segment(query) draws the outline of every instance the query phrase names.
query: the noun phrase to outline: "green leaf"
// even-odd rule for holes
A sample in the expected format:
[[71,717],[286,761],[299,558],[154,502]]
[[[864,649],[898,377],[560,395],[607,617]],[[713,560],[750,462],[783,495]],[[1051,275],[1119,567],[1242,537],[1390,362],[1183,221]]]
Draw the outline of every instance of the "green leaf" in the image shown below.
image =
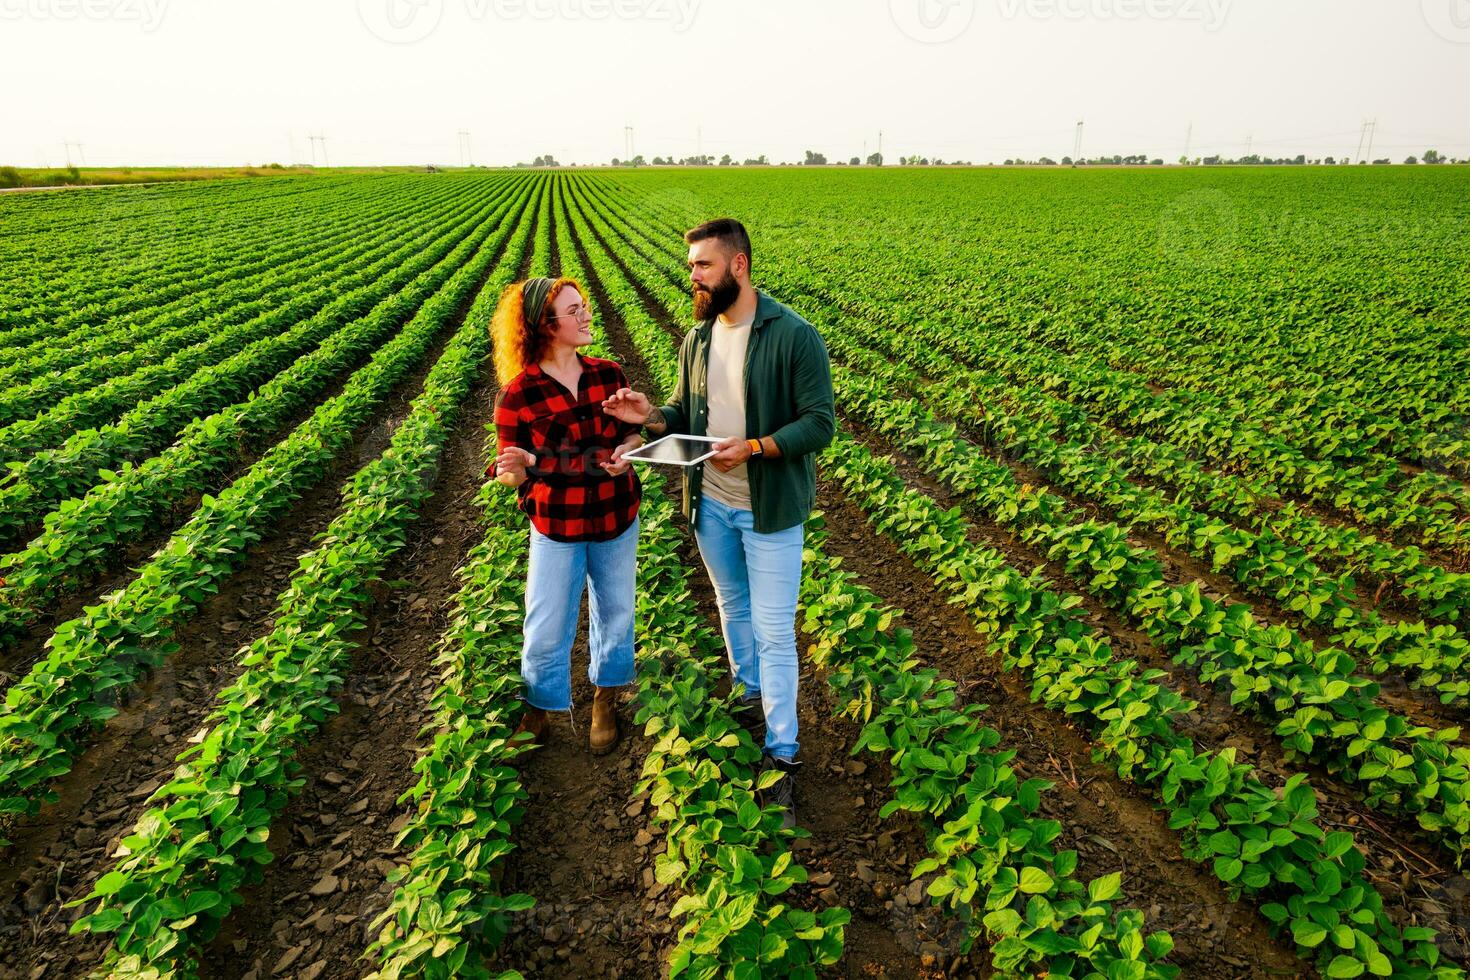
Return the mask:
[[1032,867],[1026,867],[1021,870],[1019,878],[1019,889],[1023,892],[1030,894],[1044,893],[1051,889],[1054,883],[1052,878],[1045,872],[1038,868]]
[[129,876],[123,872],[114,870],[102,876],[97,882],[92,893],[92,897],[102,897],[116,894],[129,880]]
[[1326,975],[1330,978],[1353,978],[1361,975],[1365,970],[1364,964],[1358,960],[1346,955],[1338,955],[1329,964]]
[[1095,903],[1111,900],[1121,894],[1121,872],[1115,872],[1097,878],[1090,882],[1088,888],[1090,900]]
[[1299,945],[1311,948],[1320,945],[1328,934],[1328,930],[1323,926],[1309,919],[1298,918],[1292,921],[1293,940]]
[[1214,872],[1220,880],[1227,883],[1232,882],[1239,877],[1244,866],[1238,858],[1230,857],[1216,857],[1214,861]]

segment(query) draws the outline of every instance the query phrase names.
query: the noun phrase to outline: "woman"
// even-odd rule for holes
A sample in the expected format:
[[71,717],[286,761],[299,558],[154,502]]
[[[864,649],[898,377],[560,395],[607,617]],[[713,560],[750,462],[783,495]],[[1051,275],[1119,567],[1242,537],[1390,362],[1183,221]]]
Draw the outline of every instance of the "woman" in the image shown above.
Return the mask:
[[495,412],[499,449],[493,468],[500,483],[517,488],[519,506],[531,522],[522,668],[527,708],[516,733],[539,747],[548,736],[548,711],[571,710],[570,652],[575,638],[584,584],[589,594],[589,676],[595,688],[588,745],[595,754],[609,753],[617,742],[616,689],[634,681],[634,591],[640,486],[622,452],[642,444],[638,426],[615,419],[602,411],[602,401],[629,383],[618,363],[582,355],[579,350],[593,342],[590,307],[581,286],[573,280],[538,277],[510,285],[501,296],[491,327],[500,389]]

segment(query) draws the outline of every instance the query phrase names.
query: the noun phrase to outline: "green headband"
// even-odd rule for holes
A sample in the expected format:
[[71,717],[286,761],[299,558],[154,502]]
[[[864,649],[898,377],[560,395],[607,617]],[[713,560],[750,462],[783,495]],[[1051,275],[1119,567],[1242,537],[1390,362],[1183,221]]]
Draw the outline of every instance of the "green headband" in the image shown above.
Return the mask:
[[523,308],[525,324],[533,330],[539,326],[550,290],[555,280],[545,277],[535,277],[525,281],[522,286]]

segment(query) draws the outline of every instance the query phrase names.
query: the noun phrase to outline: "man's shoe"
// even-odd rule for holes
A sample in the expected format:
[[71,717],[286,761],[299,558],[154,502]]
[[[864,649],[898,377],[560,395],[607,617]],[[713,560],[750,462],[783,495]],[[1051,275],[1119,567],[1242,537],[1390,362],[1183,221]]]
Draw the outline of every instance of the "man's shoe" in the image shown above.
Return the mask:
[[796,814],[794,802],[795,776],[802,763],[782,759],[767,754],[763,756],[761,771],[774,769],[780,771],[784,776],[763,791],[762,805],[772,805],[781,808],[783,812],[783,829],[790,830],[796,827]]
[[749,734],[757,747],[764,748],[766,736],[766,724],[761,695],[758,693],[741,695],[733,705],[732,713],[735,719]]
[[514,744],[526,746],[528,752],[545,746],[550,734],[550,725],[548,712],[538,708],[527,706],[511,739]]
[[616,710],[616,700],[617,688],[596,687],[592,709],[592,719],[589,734],[589,748],[594,755],[605,755],[614,748],[619,738],[619,733]]

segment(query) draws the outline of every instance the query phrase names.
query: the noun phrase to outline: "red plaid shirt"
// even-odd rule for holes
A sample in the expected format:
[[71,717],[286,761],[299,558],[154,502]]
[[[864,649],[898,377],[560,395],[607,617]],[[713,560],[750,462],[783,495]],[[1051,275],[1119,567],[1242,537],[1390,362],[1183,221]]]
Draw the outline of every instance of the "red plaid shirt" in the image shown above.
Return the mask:
[[599,464],[610,461],[612,450],[641,427],[615,419],[603,411],[602,402],[628,383],[622,367],[613,361],[579,355],[583,368],[575,395],[533,363],[498,393],[494,417],[501,449],[512,446],[528,450],[538,459],[517,491],[519,506],[540,533],[557,541],[608,541],[622,534],[635,521],[642,496],[634,471],[611,477]]

